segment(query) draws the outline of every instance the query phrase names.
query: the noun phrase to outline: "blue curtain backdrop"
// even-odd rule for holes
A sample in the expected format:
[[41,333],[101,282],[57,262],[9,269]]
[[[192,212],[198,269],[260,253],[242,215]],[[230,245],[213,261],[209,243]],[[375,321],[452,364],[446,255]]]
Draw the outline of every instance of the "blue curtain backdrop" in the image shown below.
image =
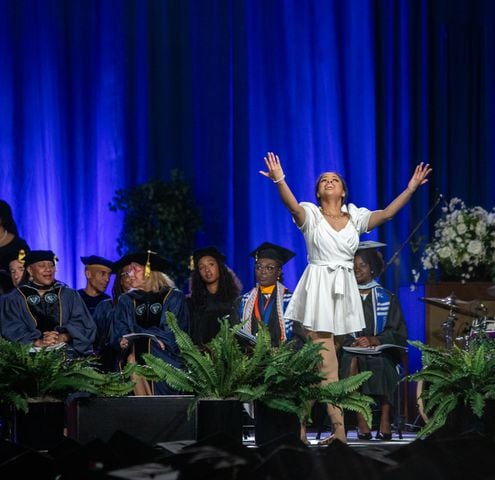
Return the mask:
[[[440,194],[487,208],[494,206],[495,56],[495,1],[471,0],[308,0],[0,0],[0,197],[12,205],[21,234],[33,248],[52,248],[60,258],[58,278],[77,288],[85,285],[80,255],[99,254],[114,259],[122,217],[107,208],[116,190],[156,178],[167,179],[173,167],[181,169],[192,185],[205,222],[197,245],[217,244],[248,289],[253,285],[252,261],[247,254],[264,240],[278,243],[296,251],[298,256],[286,266],[286,282],[293,289],[307,261],[302,236],[281,204],[274,185],[259,174],[267,150],[280,154],[290,186],[299,200],[314,200],[314,182],[321,171],[336,170],[348,180],[351,202],[374,209],[382,207],[403,189],[418,161],[430,162],[434,168],[429,185],[417,192],[412,201],[393,221],[364,238],[386,241],[385,258],[390,259]],[[410,271],[417,260],[408,244],[387,271],[386,285],[393,290],[412,281]],[[417,233],[427,240],[439,207]]]

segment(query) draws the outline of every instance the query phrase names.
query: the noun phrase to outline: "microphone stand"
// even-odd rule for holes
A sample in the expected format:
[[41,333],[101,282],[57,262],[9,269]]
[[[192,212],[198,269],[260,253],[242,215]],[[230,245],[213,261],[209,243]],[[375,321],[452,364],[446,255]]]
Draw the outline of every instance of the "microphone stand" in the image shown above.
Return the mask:
[[419,229],[421,226],[443,199],[443,195],[439,193],[434,203],[426,214],[415,227],[393,255],[390,260],[386,263],[384,268],[381,273],[380,277],[383,276],[388,267],[394,262],[399,255],[403,248],[409,243],[411,239]]
[[[443,199],[443,195],[440,193],[427,213],[420,221],[411,232],[403,243],[399,247],[392,257],[385,265],[380,275],[381,278],[387,269],[395,260],[399,255],[403,248],[409,243],[411,239],[419,229],[421,226]],[[421,415],[421,411],[412,424],[405,423],[405,419],[398,415],[399,431],[399,438],[402,438],[402,428],[407,427],[410,429],[419,429],[417,422]],[[450,332],[451,339],[453,336],[453,325],[455,321],[455,315],[452,314],[442,326],[444,330],[446,341]],[[398,391],[399,393],[398,404],[400,410],[401,398],[400,387]],[[408,390],[406,395],[408,395]]]

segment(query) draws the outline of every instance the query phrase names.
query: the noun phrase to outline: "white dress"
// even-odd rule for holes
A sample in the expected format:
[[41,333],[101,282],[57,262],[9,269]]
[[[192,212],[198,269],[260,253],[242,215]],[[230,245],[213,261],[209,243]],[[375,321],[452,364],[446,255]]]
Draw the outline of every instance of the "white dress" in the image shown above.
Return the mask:
[[317,206],[308,202],[300,202],[305,211],[305,223],[300,227],[305,239],[308,256],[308,264],[295,289],[284,316],[288,319],[302,323],[309,331],[330,332],[339,335],[359,331],[365,327],[362,303],[353,269],[354,263],[354,255],[358,247],[360,235],[367,231],[371,211],[365,208],[358,208],[350,203],[347,208],[350,218],[346,226],[340,231],[334,230],[325,219]]

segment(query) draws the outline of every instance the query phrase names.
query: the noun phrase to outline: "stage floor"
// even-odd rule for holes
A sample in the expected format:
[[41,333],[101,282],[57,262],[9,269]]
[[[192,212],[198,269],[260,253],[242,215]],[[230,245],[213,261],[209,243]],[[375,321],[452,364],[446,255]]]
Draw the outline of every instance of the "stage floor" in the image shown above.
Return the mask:
[[[392,439],[389,441],[379,440],[374,438],[371,440],[361,440],[357,438],[357,430],[348,430],[347,437],[348,445],[358,451],[363,451],[369,449],[383,449],[389,451],[393,450],[402,446],[407,445],[416,440],[417,436],[415,432],[405,431],[402,432],[402,439],[397,432],[392,432]],[[316,433],[310,431],[308,434],[308,439],[310,443],[309,447],[321,448],[327,445],[319,445],[320,441],[328,437],[331,433],[328,431],[323,431],[319,440]],[[253,433],[248,431],[244,436],[243,445],[249,447],[256,447]],[[373,436],[374,436],[376,432],[372,432]]]

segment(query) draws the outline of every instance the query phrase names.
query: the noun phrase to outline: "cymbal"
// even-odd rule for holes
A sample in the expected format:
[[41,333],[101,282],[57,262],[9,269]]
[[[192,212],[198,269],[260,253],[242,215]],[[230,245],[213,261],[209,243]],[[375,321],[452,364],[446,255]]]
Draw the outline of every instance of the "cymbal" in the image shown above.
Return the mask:
[[428,304],[457,313],[469,316],[476,317],[486,312],[486,308],[479,300],[467,301],[459,300],[453,293],[444,298],[426,297],[422,297],[421,300]]

